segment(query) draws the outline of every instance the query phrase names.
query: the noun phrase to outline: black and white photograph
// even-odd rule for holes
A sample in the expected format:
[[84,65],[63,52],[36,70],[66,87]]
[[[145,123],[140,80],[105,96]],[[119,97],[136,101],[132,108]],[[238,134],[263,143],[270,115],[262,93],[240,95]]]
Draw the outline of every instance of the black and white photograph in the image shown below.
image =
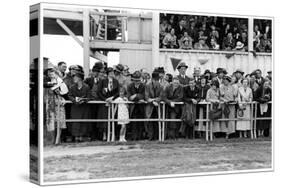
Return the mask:
[[29,34],[30,48],[30,80],[29,84],[30,122],[30,180],[41,185],[49,185],[124,180],[148,179],[170,177],[206,176],[217,174],[244,173],[273,171],[273,153],[274,123],[273,119],[274,95],[273,81],[274,69],[274,18],[270,16],[236,15],[218,13],[194,12],[187,8],[186,11],[112,7],[95,5],[62,4],[58,3],[38,3],[30,6]]

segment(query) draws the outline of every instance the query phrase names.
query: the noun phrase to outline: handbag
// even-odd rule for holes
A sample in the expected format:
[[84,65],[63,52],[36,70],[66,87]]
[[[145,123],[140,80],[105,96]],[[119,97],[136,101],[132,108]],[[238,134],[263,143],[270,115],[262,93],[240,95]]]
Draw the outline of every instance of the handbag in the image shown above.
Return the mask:
[[214,120],[222,118],[222,108],[218,108],[218,106],[216,105],[214,105],[214,109],[212,110],[210,110],[209,114],[209,118],[212,120]]

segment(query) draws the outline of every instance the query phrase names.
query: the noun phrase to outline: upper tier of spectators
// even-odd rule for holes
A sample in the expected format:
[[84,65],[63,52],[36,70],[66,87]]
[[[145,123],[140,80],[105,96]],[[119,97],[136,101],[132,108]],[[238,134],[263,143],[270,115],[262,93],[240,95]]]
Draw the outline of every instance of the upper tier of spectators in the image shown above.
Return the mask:
[[[160,14],[160,48],[192,49],[203,50],[229,50],[248,51],[248,19],[244,18],[231,18],[227,17],[205,16],[173,14]],[[271,20],[254,20],[254,50],[258,52],[271,52]]]

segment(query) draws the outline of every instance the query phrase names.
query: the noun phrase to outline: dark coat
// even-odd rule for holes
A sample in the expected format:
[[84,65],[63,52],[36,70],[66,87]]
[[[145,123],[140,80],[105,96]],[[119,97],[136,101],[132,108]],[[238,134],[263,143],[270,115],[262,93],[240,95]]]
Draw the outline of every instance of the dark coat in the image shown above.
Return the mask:
[[187,76],[186,75],[184,79],[181,75],[178,75],[178,77],[179,81],[182,86],[187,86],[189,83],[190,78]]
[[108,84],[109,80],[110,79],[106,78],[102,80],[101,80],[98,85],[97,92],[98,96],[100,100],[104,101],[108,98],[113,96],[113,99],[117,98],[119,95],[119,84],[117,80],[113,78],[113,89],[110,91],[108,91]]
[[183,99],[184,102],[188,103],[192,103],[191,99],[194,99],[198,101],[200,100],[199,92],[199,88],[195,86],[194,90],[190,90],[192,89],[188,86],[184,88]]
[[200,85],[198,89],[199,89],[198,93],[199,91],[199,96],[198,96],[200,100],[205,100],[206,99],[207,91],[209,90],[210,86],[208,85],[202,86]]
[[[71,106],[70,118],[73,119],[89,119],[90,117],[90,105],[85,103],[81,104],[76,103],[75,98],[77,97],[86,98],[90,98],[90,89],[87,85],[83,83],[83,85],[81,89],[79,91],[77,84],[74,84],[70,87],[68,96],[69,98],[73,103]],[[73,122],[71,128],[71,134],[74,136],[84,136],[87,134],[88,130],[88,124],[86,123],[77,122]]]
[[260,80],[257,80],[256,78],[256,82],[259,86],[263,86],[263,85],[265,81],[263,77],[262,76]]
[[[160,102],[161,100],[161,96],[163,91],[163,87],[161,86],[159,82],[157,82],[154,86],[152,82],[151,82],[147,84],[145,88],[145,100],[148,101],[150,99],[156,99],[156,102]],[[153,110],[155,106],[151,103],[148,103],[145,108],[145,116],[146,118],[150,118],[152,114]]]
[[70,87],[74,84],[72,76],[71,77],[70,73],[67,73],[64,79],[63,80],[66,85],[67,85],[68,89],[70,89]]
[[90,77],[89,77],[85,79],[84,82],[85,83],[90,87],[91,93],[91,99],[93,100],[97,100],[95,101],[101,100],[98,95],[98,86],[101,80],[100,78]]
[[172,101],[173,102],[182,102],[183,98],[183,87],[181,86],[177,87],[179,88],[174,89],[172,84],[165,88],[162,96],[162,100],[166,103],[168,113],[172,111],[173,111],[178,114],[180,113],[181,109],[181,105],[175,105],[175,108],[170,107]]
[[[145,98],[145,85],[142,83],[141,82],[138,88],[136,88],[134,83],[130,83],[128,86],[127,90],[127,94],[129,101],[130,99],[130,97],[135,94],[137,95],[135,99],[131,101],[136,102],[137,102],[141,100],[144,100]],[[135,106],[139,108],[140,111],[144,112],[143,106],[141,105],[137,105],[134,104],[130,105],[130,116],[132,115],[135,108]],[[140,114],[141,116],[144,114]]]

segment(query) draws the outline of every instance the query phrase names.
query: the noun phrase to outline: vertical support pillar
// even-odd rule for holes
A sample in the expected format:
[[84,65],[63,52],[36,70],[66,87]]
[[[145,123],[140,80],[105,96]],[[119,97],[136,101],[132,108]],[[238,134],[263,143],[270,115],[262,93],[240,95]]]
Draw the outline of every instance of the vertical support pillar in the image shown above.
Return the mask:
[[[254,24],[254,20],[251,16],[249,19],[248,17],[248,52],[249,50],[248,57],[248,63],[249,65],[252,64],[253,64],[253,58],[254,58],[252,53],[249,52],[254,50],[253,45],[253,32]],[[249,66],[248,66],[248,70],[244,70],[248,72],[252,71],[253,70],[249,70],[251,66]]]
[[160,13],[156,11],[152,13],[152,69],[161,65],[162,66],[163,66],[159,61],[159,33],[160,17]]
[[90,48],[89,44],[90,36],[90,30],[89,25],[90,27],[89,11],[88,9],[84,9],[83,12],[83,64],[85,76],[86,78],[89,74],[90,66]]

